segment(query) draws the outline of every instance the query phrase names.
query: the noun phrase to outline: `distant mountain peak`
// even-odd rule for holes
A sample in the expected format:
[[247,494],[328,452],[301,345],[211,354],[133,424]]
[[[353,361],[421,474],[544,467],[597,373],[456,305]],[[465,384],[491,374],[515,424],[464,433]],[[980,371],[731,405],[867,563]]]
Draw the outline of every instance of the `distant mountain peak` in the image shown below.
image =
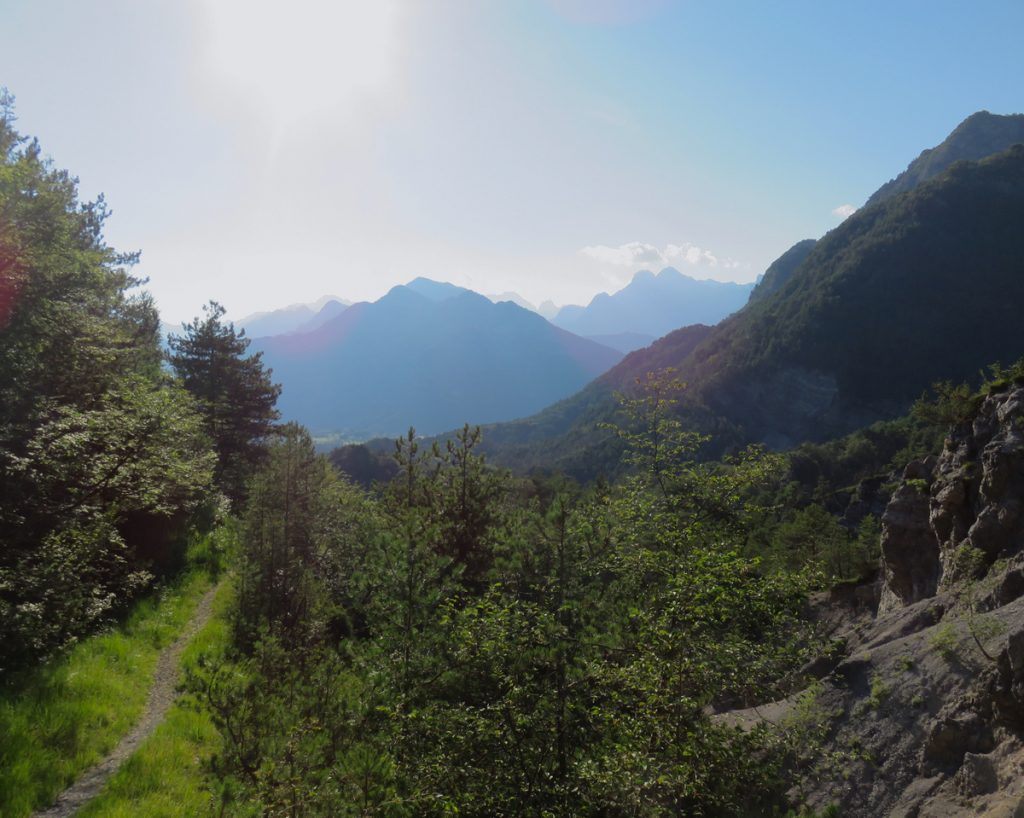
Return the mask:
[[465,288],[446,282],[437,281],[422,276],[416,278],[404,285],[408,289],[432,301],[440,302],[472,291]]
[[[279,309],[254,313],[246,316],[234,323],[237,328],[245,330],[247,336],[252,338],[273,336],[296,331],[305,331],[310,324],[315,324],[318,317],[324,318],[336,314],[352,302],[330,295],[324,295],[315,301],[308,303],[294,303]],[[325,308],[329,311],[321,316]]]
[[424,433],[436,433],[468,422],[489,422],[529,414],[576,391],[620,360],[621,352],[554,327],[537,314],[508,301],[496,304],[472,290],[420,277],[406,285],[396,286],[374,303],[362,302],[344,310],[311,332],[257,339],[255,346],[284,388],[278,406],[287,419],[299,420],[319,432],[341,433],[354,438],[399,434],[411,424]]
[[551,320],[557,325],[583,336],[617,338],[642,346],[642,340],[659,337],[681,327],[693,324],[714,324],[744,306],[753,285],[694,278],[673,267],[666,267],[657,273],[645,268],[637,271],[626,286],[612,294],[602,292],[596,295],[587,306],[567,305]]
[[497,294],[487,294],[486,297],[494,303],[498,303],[508,301],[516,304],[519,306],[532,312],[539,312],[537,307],[514,291],[507,291]]

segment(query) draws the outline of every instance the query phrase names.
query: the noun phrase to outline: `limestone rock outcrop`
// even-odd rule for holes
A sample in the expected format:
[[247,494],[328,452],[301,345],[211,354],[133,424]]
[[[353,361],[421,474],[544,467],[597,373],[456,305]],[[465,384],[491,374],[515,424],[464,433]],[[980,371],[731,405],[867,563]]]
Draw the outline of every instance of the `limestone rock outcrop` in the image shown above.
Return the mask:
[[[1024,818],[1024,437],[1024,385],[1011,385],[980,400],[969,418],[952,430],[940,455],[909,464],[882,517],[882,588],[874,617],[833,593],[822,599],[818,617],[840,652],[806,668],[819,681],[782,701],[722,715],[722,720],[746,729],[767,719],[811,738],[812,748],[792,799],[819,813],[835,806],[845,818]],[[845,590],[849,598],[874,586]]]
[[882,550],[883,586],[879,611],[880,615],[936,594],[937,590],[961,579],[984,573],[996,560],[1012,557],[1024,548],[1024,387],[1018,386],[986,396],[972,417],[952,430],[939,457],[909,464],[883,516]]

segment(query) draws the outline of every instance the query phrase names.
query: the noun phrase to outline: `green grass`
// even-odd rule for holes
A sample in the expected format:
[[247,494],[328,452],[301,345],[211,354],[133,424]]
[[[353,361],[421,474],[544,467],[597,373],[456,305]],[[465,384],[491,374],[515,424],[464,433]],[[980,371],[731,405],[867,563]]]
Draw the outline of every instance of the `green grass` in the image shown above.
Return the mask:
[[123,623],[84,640],[59,657],[20,679],[16,689],[0,693],[0,818],[20,818],[49,803],[83,771],[104,757],[136,721],[146,702],[159,652],[172,642],[190,618],[199,599],[213,582],[207,569],[192,568],[166,589],[138,602]]
[[[218,748],[219,737],[207,714],[190,708],[179,701],[171,708],[166,719],[110,780],[100,795],[77,814],[81,818],[170,818],[174,816],[197,816],[209,814],[210,796],[202,770],[202,762]],[[216,654],[228,644],[229,634],[225,611],[230,602],[231,588],[226,582],[218,592],[212,619],[189,645],[183,657],[183,665],[193,664],[201,654]]]

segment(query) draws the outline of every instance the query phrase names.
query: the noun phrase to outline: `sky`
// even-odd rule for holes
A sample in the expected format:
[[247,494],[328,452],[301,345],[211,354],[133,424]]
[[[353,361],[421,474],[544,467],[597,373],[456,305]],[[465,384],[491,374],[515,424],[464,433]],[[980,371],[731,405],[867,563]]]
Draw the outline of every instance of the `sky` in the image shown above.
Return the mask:
[[0,0],[0,84],[16,96],[17,129],[38,138],[46,155],[79,177],[83,199],[103,193],[113,213],[105,228],[108,242],[120,251],[142,250],[139,268],[167,321],[189,320],[212,298],[224,304],[231,318],[333,294],[353,301],[373,299],[420,274],[493,294],[513,290],[533,302],[586,303],[598,292],[619,290],[637,270],[673,266],[697,278],[750,282],[793,243],[832,230],[880,186],[974,111],[1024,112],[1024,2],[1004,2],[760,0],[338,0]]

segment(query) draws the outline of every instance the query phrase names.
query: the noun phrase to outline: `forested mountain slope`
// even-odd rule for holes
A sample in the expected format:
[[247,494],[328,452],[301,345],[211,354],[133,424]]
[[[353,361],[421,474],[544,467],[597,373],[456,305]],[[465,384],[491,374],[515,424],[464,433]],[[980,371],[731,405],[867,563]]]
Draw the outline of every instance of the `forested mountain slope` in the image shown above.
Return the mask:
[[1024,351],[1024,339],[1017,320],[1024,301],[1024,233],[1018,228],[1024,218],[1024,147],[1017,147],[978,163],[960,163],[916,189],[859,211],[821,240],[791,278],[775,295],[722,323],[680,368],[708,407],[742,427],[745,437],[780,445],[837,435],[870,421],[899,413],[935,379],[971,380],[986,362],[1017,359]]
[[[1024,147],[1016,147],[981,162],[961,162],[918,188],[862,209],[820,240],[781,288],[720,323],[695,345],[673,350],[672,335],[658,341],[640,358],[627,357],[604,380],[625,385],[657,364],[674,366],[689,385],[689,397],[681,410],[691,424],[716,433],[721,442],[759,441],[778,448],[833,437],[878,419],[898,415],[934,381],[972,379],[988,362],[1014,360],[1024,353],[1024,338],[1017,321],[1024,303],[1024,179]],[[490,430],[494,456],[518,467],[575,465],[573,471],[591,474],[613,462],[592,430],[595,421],[609,419],[613,404],[605,398],[601,408],[570,423],[561,440],[544,440],[544,415],[517,422],[514,434],[501,427]],[[595,403],[598,385],[570,402]],[[505,448],[510,437],[516,449]]]
[[815,239],[804,239],[794,245],[768,267],[763,276],[750,295],[750,302],[762,300],[779,289],[788,281],[799,266],[807,257],[813,249],[816,243]]

